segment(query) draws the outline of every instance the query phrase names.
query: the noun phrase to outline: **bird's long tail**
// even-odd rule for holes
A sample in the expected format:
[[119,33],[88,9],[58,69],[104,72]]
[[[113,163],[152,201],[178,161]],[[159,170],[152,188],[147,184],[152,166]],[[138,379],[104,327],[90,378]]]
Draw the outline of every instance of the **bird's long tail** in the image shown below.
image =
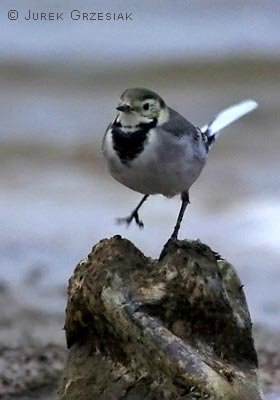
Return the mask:
[[243,116],[257,108],[258,104],[253,100],[245,100],[226,109],[217,114],[214,118],[209,124],[202,127],[201,131],[207,135],[208,139],[208,146],[210,147],[218,136],[221,130]]

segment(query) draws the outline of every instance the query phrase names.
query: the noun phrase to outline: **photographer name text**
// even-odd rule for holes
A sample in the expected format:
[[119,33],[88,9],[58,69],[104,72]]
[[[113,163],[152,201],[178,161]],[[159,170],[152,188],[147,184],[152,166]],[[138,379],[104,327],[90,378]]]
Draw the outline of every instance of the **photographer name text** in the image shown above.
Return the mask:
[[82,11],[77,9],[73,10],[68,13],[62,12],[40,12],[34,11],[29,9],[26,13],[22,13],[16,10],[8,10],[8,18],[13,21],[17,20],[36,21],[63,21],[69,19],[75,21],[132,21],[133,17],[132,13],[124,12],[102,12]]

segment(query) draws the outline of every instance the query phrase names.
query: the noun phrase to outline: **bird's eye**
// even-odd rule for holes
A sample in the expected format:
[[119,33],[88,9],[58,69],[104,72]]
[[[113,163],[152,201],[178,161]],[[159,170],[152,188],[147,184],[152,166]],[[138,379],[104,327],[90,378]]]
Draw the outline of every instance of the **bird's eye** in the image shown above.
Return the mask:
[[150,105],[148,104],[150,103],[145,103],[143,104],[143,108],[145,111],[149,110]]

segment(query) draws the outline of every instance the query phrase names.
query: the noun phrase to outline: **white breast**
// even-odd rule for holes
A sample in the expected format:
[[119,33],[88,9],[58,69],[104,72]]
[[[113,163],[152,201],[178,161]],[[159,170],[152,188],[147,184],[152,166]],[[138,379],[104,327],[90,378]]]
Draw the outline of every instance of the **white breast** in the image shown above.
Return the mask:
[[201,159],[196,155],[189,137],[187,135],[180,138],[171,135],[156,128],[150,131],[143,151],[133,160],[126,164],[122,163],[118,155],[113,147],[113,142],[111,130],[109,128],[106,134],[103,145],[103,152],[110,172],[113,177],[121,183],[133,190],[145,194],[161,194],[170,197],[187,190],[198,177],[206,161]]

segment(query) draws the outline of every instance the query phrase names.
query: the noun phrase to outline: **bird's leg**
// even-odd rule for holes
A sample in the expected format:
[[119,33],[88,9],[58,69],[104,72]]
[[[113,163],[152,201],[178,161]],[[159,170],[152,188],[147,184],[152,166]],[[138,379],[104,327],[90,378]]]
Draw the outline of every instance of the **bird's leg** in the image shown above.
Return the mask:
[[181,194],[181,198],[182,202],[181,207],[179,212],[174,230],[170,238],[171,240],[177,239],[179,230],[181,225],[182,220],[187,206],[190,202],[189,200],[189,196],[188,192],[182,192]]
[[129,226],[132,221],[134,219],[136,223],[139,227],[143,228],[144,226],[143,222],[139,219],[138,211],[142,205],[146,200],[149,196],[150,195],[145,195],[142,199],[138,205],[132,212],[128,217],[122,218],[117,218],[117,223],[122,224],[122,223],[126,223]]
[[182,192],[181,195],[182,204],[179,212],[174,230],[171,236],[164,246],[159,257],[159,261],[160,260],[166,255],[167,249],[169,245],[177,240],[178,234],[183,217],[187,206],[190,202],[189,200],[189,196],[188,192]]

